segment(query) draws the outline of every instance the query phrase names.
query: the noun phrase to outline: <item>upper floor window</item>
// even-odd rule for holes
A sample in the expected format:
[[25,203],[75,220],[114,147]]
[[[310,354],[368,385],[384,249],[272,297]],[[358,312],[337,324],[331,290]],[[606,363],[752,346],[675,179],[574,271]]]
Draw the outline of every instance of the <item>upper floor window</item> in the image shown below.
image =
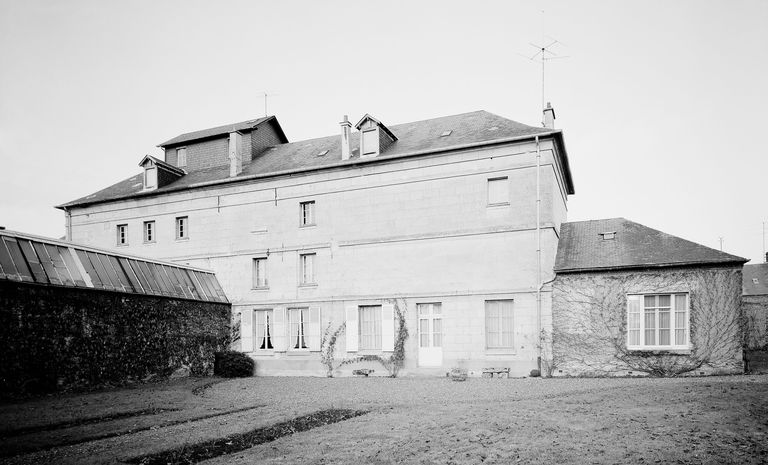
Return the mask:
[[188,239],[188,216],[182,217],[176,217],[176,239],[179,240]]
[[498,178],[494,178],[488,179],[487,184],[488,205],[504,205],[509,204],[509,183],[507,177],[500,177]]
[[128,245],[128,224],[117,225],[117,245]]
[[157,170],[156,166],[152,165],[146,167],[144,171],[144,189],[148,189],[157,187]]
[[187,165],[187,151],[186,147],[181,147],[183,148],[179,148],[176,150],[177,158],[177,166],[180,167],[186,167]]
[[486,347],[489,349],[513,349],[513,325],[512,300],[496,300],[494,301],[486,301]]
[[267,260],[266,258],[253,258],[253,288],[266,288],[268,284],[266,272]]
[[155,242],[155,221],[146,221],[143,223],[144,227],[143,233],[144,235],[144,243],[150,243]]
[[310,254],[300,254],[300,284],[302,285],[315,284],[315,260],[316,254],[312,253]]
[[315,201],[300,202],[300,226],[310,226],[315,225]]
[[628,309],[627,332],[627,349],[642,350],[679,349],[687,349],[689,337],[689,318],[687,293],[673,294],[633,295],[627,296]]

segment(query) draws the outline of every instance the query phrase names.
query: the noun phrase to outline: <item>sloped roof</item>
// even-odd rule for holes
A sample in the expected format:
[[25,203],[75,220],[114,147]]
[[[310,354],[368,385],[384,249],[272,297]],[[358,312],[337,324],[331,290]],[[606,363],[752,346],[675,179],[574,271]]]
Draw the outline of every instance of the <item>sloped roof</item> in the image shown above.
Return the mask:
[[232,132],[250,130],[272,119],[276,119],[274,115],[245,121],[191,132],[182,134],[158,145],[158,147],[163,147],[206,138],[218,136]]
[[743,295],[768,295],[768,263],[764,263],[762,264],[748,264],[743,267]]
[[[726,253],[662,232],[623,218],[607,219],[562,223],[560,239],[554,271],[558,273],[617,269],[677,266],[701,264],[744,264],[747,259]],[[614,239],[604,240],[601,233],[615,233]]]
[[187,173],[182,169],[172,165],[164,161],[150,155],[145,155],[145,157],[139,162],[138,166],[143,166],[148,160],[153,162],[157,166],[180,176],[182,176]]
[[[389,128],[398,138],[380,156],[361,159],[359,155],[359,132],[353,133],[350,141],[351,155],[350,160],[341,160],[341,146],[340,135],[336,135],[277,145],[255,156],[251,163],[244,163],[242,173],[235,177],[229,178],[229,166],[221,166],[191,172],[170,184],[149,192],[142,191],[141,176],[137,175],[90,195],[61,205],[56,208],[76,206],[193,188],[219,183],[240,181],[302,171],[365,163],[373,163],[387,159],[445,151],[532,137],[536,135],[552,135],[560,145],[568,192],[573,194],[573,185],[561,131],[525,125],[485,111],[467,113],[396,125]],[[446,137],[439,136],[448,129],[452,132]],[[318,155],[327,150],[325,156]]]

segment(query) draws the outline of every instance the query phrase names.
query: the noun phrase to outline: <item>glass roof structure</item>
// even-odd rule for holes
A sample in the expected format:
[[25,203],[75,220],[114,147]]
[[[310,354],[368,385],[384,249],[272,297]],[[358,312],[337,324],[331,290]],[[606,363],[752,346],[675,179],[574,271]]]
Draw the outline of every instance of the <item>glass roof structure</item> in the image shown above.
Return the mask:
[[0,230],[0,279],[57,286],[86,288],[214,302],[228,302],[226,295],[212,272],[192,267],[120,254],[113,252],[7,230]]

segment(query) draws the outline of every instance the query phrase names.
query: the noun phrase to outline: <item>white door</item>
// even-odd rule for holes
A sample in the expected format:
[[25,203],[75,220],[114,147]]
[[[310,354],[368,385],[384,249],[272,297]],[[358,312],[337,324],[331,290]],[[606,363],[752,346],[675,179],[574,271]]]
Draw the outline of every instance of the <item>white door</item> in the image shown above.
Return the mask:
[[418,330],[419,332],[419,341],[418,362],[419,366],[442,366],[442,315],[440,303],[417,304],[419,320]]

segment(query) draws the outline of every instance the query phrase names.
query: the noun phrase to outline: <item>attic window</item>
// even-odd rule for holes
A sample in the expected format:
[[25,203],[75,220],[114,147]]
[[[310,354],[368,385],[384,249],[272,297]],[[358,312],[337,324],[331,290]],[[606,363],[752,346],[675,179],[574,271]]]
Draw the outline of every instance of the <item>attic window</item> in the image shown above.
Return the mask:
[[607,232],[599,233],[603,240],[614,240],[615,238],[616,232],[614,231],[610,232]]
[[451,135],[452,131],[453,130],[446,130],[439,136],[442,137],[446,137]]
[[157,187],[157,169],[153,164],[149,164],[145,167],[144,176],[144,189],[151,189]]
[[324,156],[329,153],[329,150],[324,150],[320,152],[316,155],[319,156]]

